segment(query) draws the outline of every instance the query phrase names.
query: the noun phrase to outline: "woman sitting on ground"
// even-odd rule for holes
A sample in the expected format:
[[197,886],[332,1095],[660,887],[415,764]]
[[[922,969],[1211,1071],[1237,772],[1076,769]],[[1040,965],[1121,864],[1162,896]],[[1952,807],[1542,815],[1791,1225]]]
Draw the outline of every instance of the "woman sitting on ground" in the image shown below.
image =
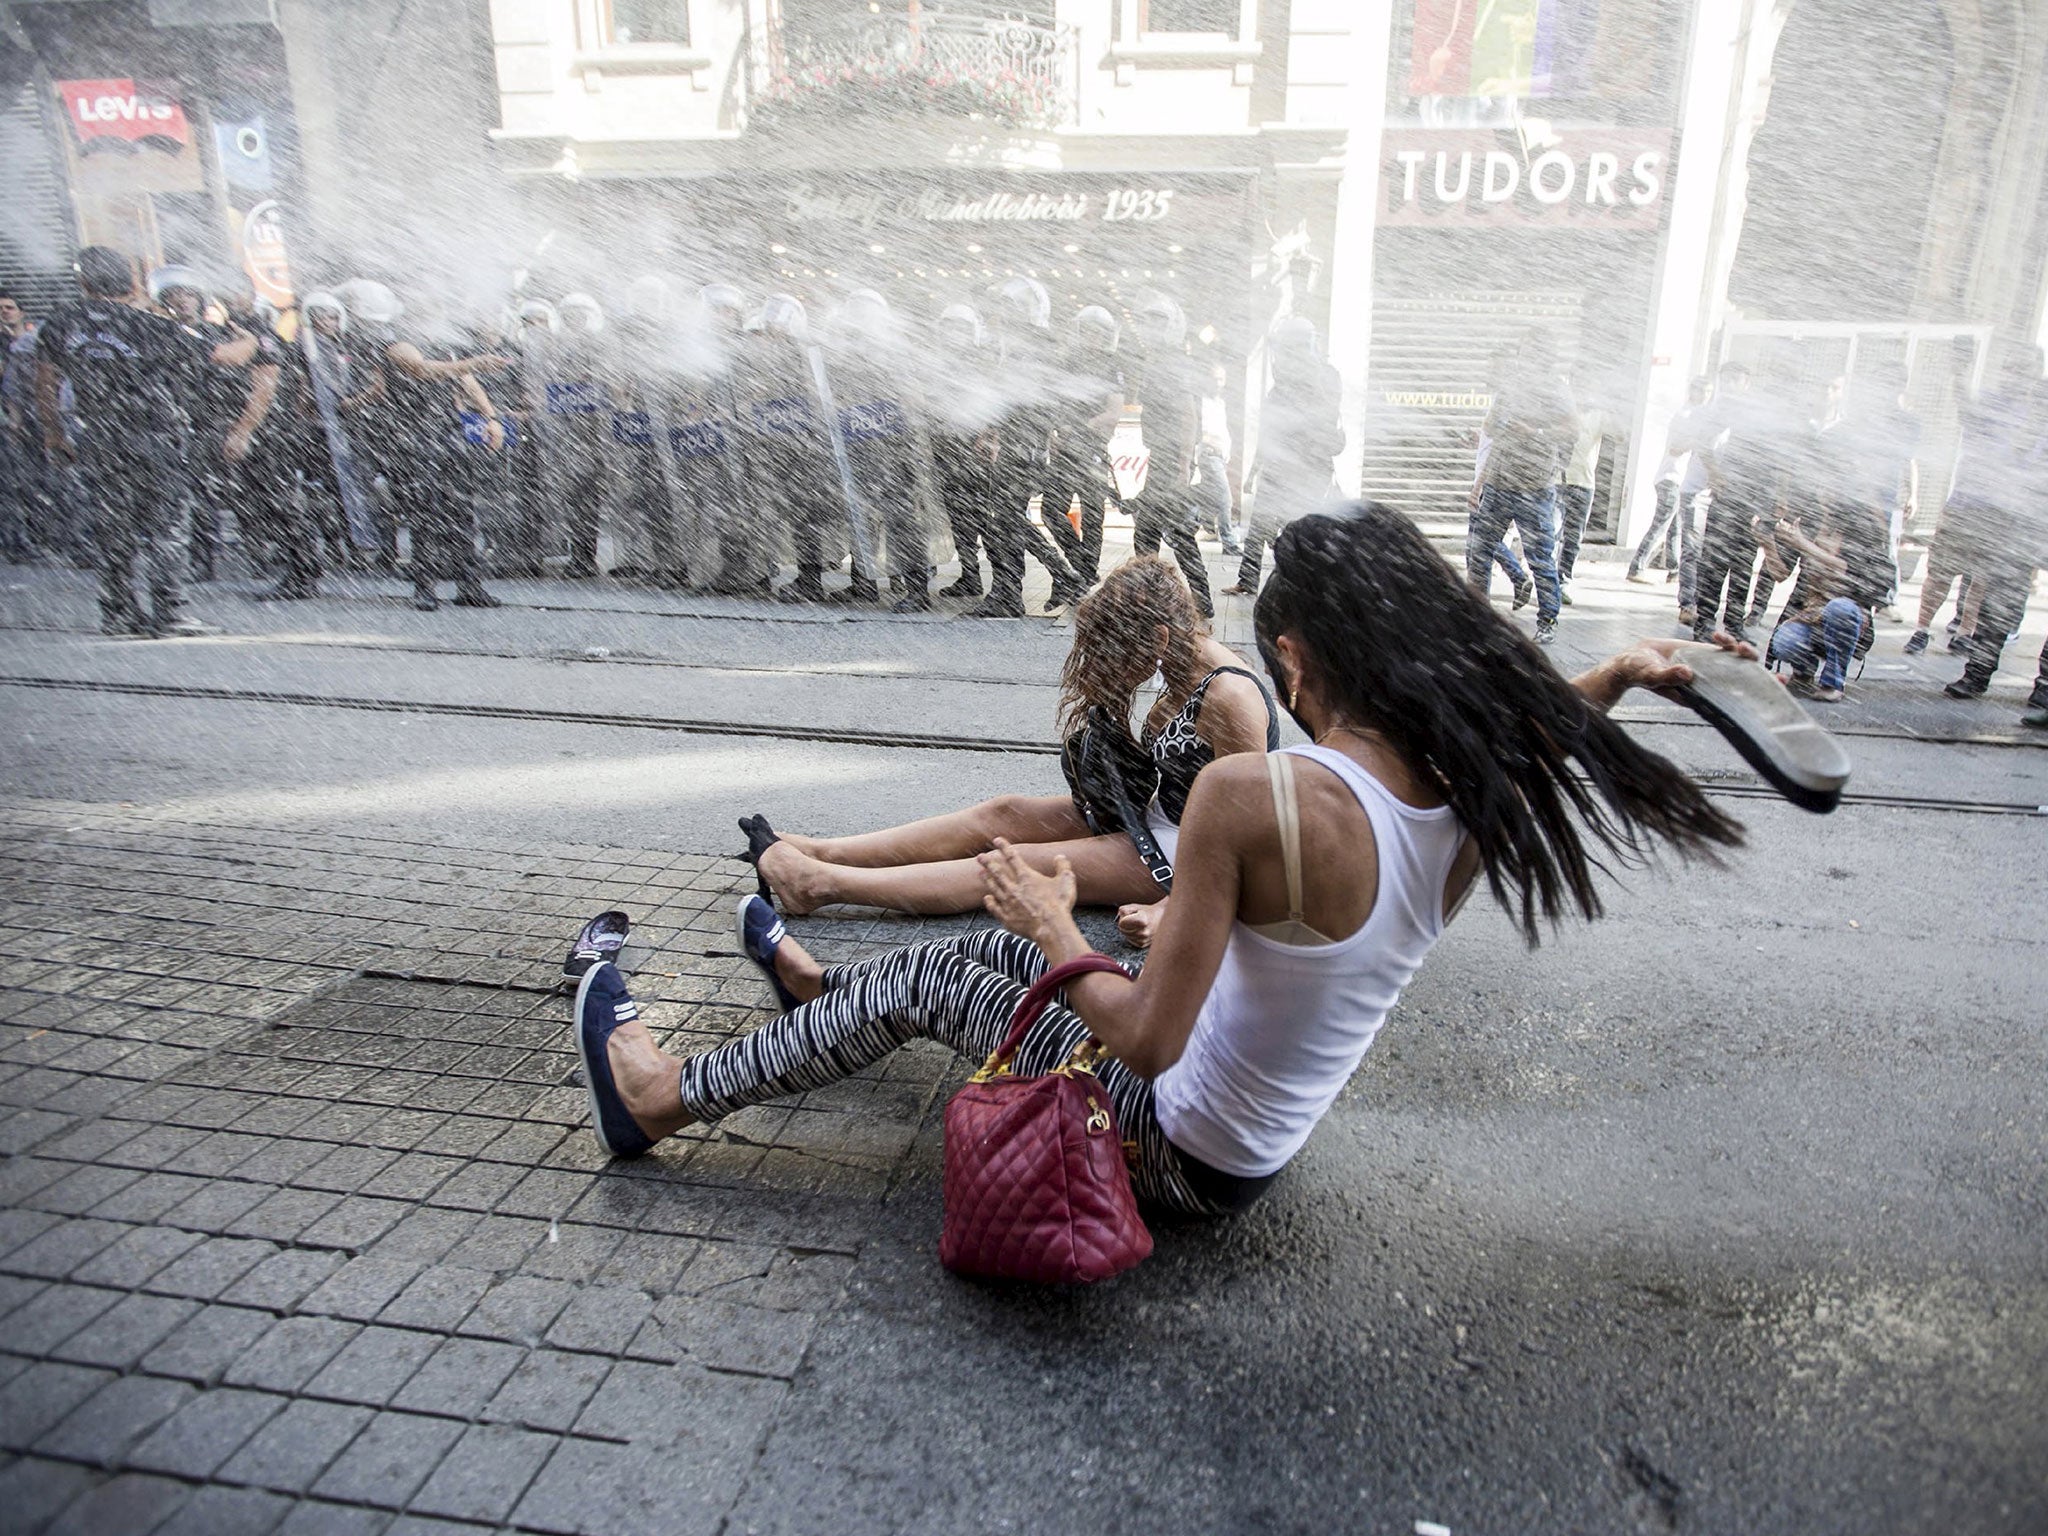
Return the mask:
[[[776,834],[763,816],[742,819],[760,875],[785,913],[806,914],[828,904],[844,903],[918,914],[952,914],[980,910],[984,892],[978,857],[1006,840],[1043,874],[1063,858],[1071,868],[1080,904],[1132,906],[1121,918],[1128,936],[1143,943],[1157,921],[1161,890],[1127,834],[1095,832],[1070,796],[1006,795],[966,809],[878,832],[834,838]],[[1212,638],[1179,574],[1161,558],[1146,556],[1118,566],[1075,610],[1075,640],[1062,672],[1062,737],[1078,728],[1092,707],[1127,730],[1135,697],[1156,675],[1163,685],[1139,738],[1159,770],[1159,794],[1146,809],[1147,829],[1169,862],[1173,860],[1180,817],[1197,773],[1216,757],[1273,750],[1279,743],[1277,713],[1265,690],[1238,655]]]
[[[1638,861],[1658,842],[1692,856],[1739,844],[1742,832],[1677,767],[1631,740],[1605,713],[1631,686],[1671,687],[1691,680],[1682,642],[1645,642],[1568,684],[1518,630],[1464,583],[1405,516],[1377,504],[1296,521],[1277,540],[1275,571],[1256,604],[1257,641],[1267,667],[1312,746],[1221,757],[1199,776],[1182,819],[1177,893],[1141,975],[1087,974],[1070,983],[1024,1038],[1014,1071],[1047,1073],[1092,1033],[1112,1053],[1099,1070],[1132,1153],[1139,1198],[1179,1210],[1215,1214],[1248,1204],[1306,1142],[1471,885],[1481,875],[1533,945],[1544,923],[1603,910],[1594,872],[1604,857]],[[1030,981],[1089,949],[1070,916],[1078,884],[1065,858],[1048,874],[1007,841],[978,861],[986,906],[1004,926],[844,965],[822,966],[802,950],[758,896],[741,904],[742,938],[787,1010],[748,1035],[684,1060],[658,1050],[612,965],[594,962],[578,995],[577,1032],[599,1138],[612,1155],[635,1156],[682,1127],[844,1079],[917,1036],[940,1040],[978,1064],[995,1048]]]

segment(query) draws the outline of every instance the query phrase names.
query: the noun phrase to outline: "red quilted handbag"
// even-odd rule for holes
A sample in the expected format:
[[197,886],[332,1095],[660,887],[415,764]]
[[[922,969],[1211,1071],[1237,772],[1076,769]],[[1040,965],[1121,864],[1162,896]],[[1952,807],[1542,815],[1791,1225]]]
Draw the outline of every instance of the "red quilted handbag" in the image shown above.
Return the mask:
[[1092,1066],[1103,1054],[1099,1042],[1087,1040],[1067,1063],[1040,1077],[1013,1077],[1010,1060],[1060,984],[1089,971],[1124,973],[1109,957],[1093,953],[1050,969],[1019,1000],[1007,1038],[946,1107],[944,1126],[944,1220],[939,1250],[942,1264],[957,1273],[1048,1283],[1101,1281],[1136,1264],[1152,1253],[1153,1241],[1137,1210],[1113,1107]]

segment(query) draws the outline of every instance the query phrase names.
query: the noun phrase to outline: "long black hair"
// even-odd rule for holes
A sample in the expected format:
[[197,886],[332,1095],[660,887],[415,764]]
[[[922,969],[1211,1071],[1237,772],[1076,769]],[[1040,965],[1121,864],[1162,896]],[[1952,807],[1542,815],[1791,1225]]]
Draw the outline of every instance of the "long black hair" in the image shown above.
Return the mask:
[[1379,732],[1410,767],[1432,779],[1477,847],[1492,894],[1513,913],[1532,948],[1542,921],[1559,922],[1568,905],[1589,919],[1604,910],[1594,873],[1605,866],[1586,846],[1585,832],[1621,863],[1642,863],[1654,838],[1689,857],[1742,843],[1742,827],[1711,804],[1684,771],[1634,741],[1563,678],[1531,640],[1455,573],[1406,515],[1369,501],[1337,513],[1309,515],[1290,524],[1275,542],[1275,570],[1255,605],[1256,640],[1268,670],[1283,684],[1276,639],[1294,636],[1319,697],[1343,722]]

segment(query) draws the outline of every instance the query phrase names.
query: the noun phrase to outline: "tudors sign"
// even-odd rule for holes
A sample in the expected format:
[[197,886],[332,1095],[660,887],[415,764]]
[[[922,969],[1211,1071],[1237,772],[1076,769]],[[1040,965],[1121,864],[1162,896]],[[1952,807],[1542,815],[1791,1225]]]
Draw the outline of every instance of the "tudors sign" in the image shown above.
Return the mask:
[[1649,136],[1611,129],[1564,130],[1554,144],[1526,147],[1513,132],[1454,130],[1390,130],[1382,136],[1382,225],[1460,229],[1545,227],[1608,230],[1651,230],[1659,225],[1669,172],[1669,136]]

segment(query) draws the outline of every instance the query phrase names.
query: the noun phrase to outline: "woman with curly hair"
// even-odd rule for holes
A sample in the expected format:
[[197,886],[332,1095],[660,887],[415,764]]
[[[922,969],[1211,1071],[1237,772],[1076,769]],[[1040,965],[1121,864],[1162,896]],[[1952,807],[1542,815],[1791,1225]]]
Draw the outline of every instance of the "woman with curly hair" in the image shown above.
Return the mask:
[[[1181,577],[1159,557],[1130,560],[1115,570],[1075,609],[1073,646],[1063,669],[1060,723],[1063,740],[1091,717],[1128,732],[1136,695],[1157,676],[1162,687],[1138,734],[1159,772],[1158,794],[1144,810],[1148,832],[1170,863],[1177,840],[1178,821],[1197,772],[1216,757],[1278,747],[1278,712],[1241,657],[1213,639]],[[983,883],[978,857],[1004,841],[1046,872],[1063,858],[1072,869],[1081,903],[1151,908],[1160,903],[1161,890],[1128,834],[1095,829],[1071,796],[1006,795],[966,809],[875,832],[842,837],[779,836],[760,815],[741,819],[759,875],[785,913],[804,914],[837,902],[918,914],[954,914],[982,909]],[[1158,914],[1140,909],[1124,915],[1126,930],[1142,941]]]

